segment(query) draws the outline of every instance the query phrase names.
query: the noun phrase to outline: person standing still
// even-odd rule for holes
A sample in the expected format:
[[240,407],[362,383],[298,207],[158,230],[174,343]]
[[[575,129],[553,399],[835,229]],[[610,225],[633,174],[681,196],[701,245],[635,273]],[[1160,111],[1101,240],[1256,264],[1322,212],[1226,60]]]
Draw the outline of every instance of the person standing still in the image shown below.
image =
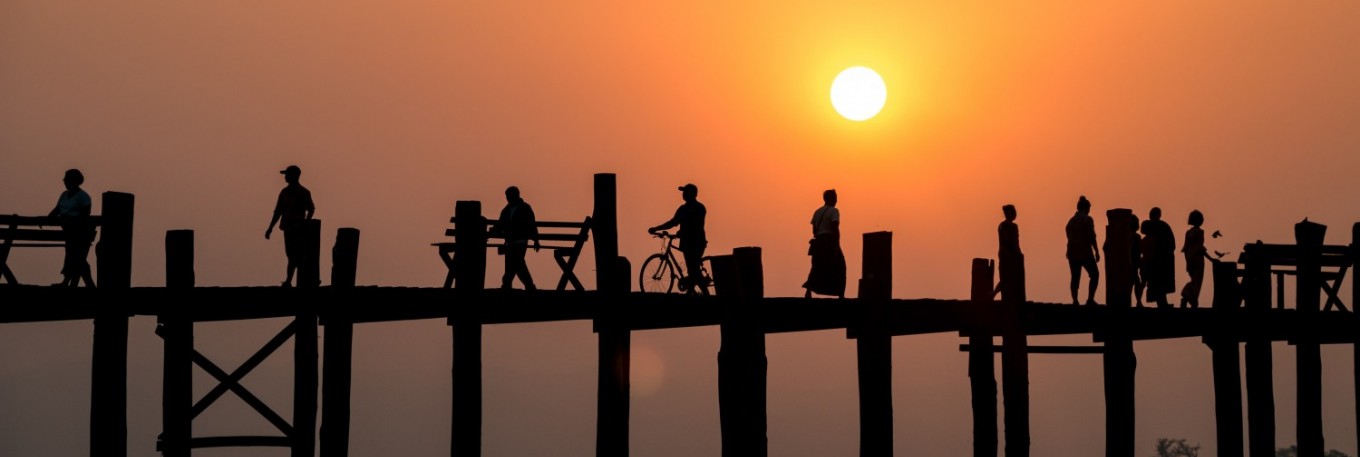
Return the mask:
[[1194,209],[1189,215],[1188,222],[1191,226],[1187,231],[1182,251],[1186,261],[1186,267],[1190,280],[1181,291],[1180,308],[1198,308],[1198,302],[1204,277],[1205,259],[1213,260],[1209,256],[1205,247],[1204,232],[1201,227],[1204,222],[1204,218],[1201,212]]
[[1159,308],[1170,308],[1166,295],[1175,291],[1175,239],[1174,234],[1169,225],[1160,218],[1162,213],[1160,207],[1154,207],[1149,212],[1149,220],[1145,222],[1143,235],[1152,249],[1144,249],[1142,253],[1144,257],[1144,274],[1143,278],[1146,285],[1147,300],[1156,303]]
[[280,191],[269,226],[265,233],[265,238],[269,240],[276,224],[284,233],[285,252],[287,257],[286,277],[281,286],[286,288],[291,287],[295,272],[302,264],[305,254],[304,237],[298,230],[304,221],[314,218],[315,208],[310,191],[299,183],[301,169],[294,164],[279,172],[284,175],[286,186]]
[[56,205],[48,215],[61,221],[65,246],[65,254],[62,271],[63,280],[53,286],[77,287],[83,278],[87,287],[95,286],[87,259],[89,250],[95,234],[95,230],[89,219],[92,209],[92,201],[87,192],[80,188],[84,181],[83,174],[77,169],[70,169],[65,172],[63,183],[66,189],[61,194]]
[[[1010,203],[1002,207],[1004,219],[998,226],[998,239],[999,243],[998,260],[998,268],[1000,272],[1000,278],[993,294],[1003,294],[1004,299],[1018,303],[1026,301],[1025,282],[1024,257],[1020,247],[1018,225],[1014,222],[1018,215],[1015,206]],[[1012,279],[1008,283],[1005,279]]]
[[810,240],[809,254],[811,258],[811,266],[808,278],[804,284],[806,298],[810,298],[814,293],[844,298],[846,279],[846,265],[844,255],[840,245],[840,215],[836,206],[838,199],[835,189],[823,191],[824,205],[814,212],[811,222],[814,239]]
[[531,206],[521,198],[520,191],[516,186],[510,186],[505,191],[507,203],[501,212],[499,220],[491,231],[504,237],[505,243],[500,252],[505,258],[505,269],[502,279],[501,289],[511,289],[514,278],[519,277],[526,290],[537,290],[525,261],[529,240],[533,241],[534,251],[539,251],[541,246],[534,213]]
[[1070,288],[1073,305],[1079,305],[1078,296],[1081,269],[1085,269],[1090,277],[1087,304],[1088,306],[1097,304],[1094,299],[1099,280],[1099,273],[1097,264],[1100,260],[1093,220],[1089,214],[1091,203],[1082,195],[1077,204],[1077,211],[1069,220],[1066,226],[1067,244],[1067,255],[1071,276]]
[[671,219],[661,224],[648,229],[648,233],[653,234],[657,232],[679,226],[677,237],[680,241],[678,248],[683,254],[686,270],[686,278],[681,284],[681,290],[688,290],[690,283],[700,280],[699,287],[708,287],[702,281],[701,264],[707,244],[705,229],[706,207],[697,200],[698,187],[691,183],[679,187],[684,203],[678,208]]

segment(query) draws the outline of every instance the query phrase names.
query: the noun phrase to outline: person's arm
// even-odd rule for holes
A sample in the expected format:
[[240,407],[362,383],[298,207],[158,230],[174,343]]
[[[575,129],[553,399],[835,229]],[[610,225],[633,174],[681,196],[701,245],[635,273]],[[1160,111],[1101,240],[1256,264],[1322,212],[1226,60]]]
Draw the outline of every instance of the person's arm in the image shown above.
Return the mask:
[[311,196],[310,191],[308,190],[306,198],[306,210],[304,214],[304,219],[308,220],[313,219],[315,212],[315,206]]
[[282,208],[284,194],[281,192],[278,199],[270,222],[265,234],[265,238],[269,240],[275,226],[279,221],[281,217],[280,209]]
[[536,218],[533,212],[532,207],[525,203],[524,208],[527,214],[527,225],[529,229],[529,235],[533,242],[533,247],[536,253],[541,249],[540,236],[536,223]]
[[659,231],[671,229],[680,223],[683,210],[683,206],[677,209],[673,217],[665,223],[649,228],[648,233],[655,233]]
[[1089,228],[1089,233],[1091,241],[1091,248],[1094,253],[1094,259],[1096,262],[1100,262],[1100,249],[1098,248],[1096,234],[1094,228],[1094,223],[1092,218]]

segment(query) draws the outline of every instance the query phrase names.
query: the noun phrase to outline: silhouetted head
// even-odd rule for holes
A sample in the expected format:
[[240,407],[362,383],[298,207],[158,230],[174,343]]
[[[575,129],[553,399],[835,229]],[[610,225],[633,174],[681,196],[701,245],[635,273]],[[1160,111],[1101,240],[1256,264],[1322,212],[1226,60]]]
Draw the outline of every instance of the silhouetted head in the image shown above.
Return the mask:
[[1012,204],[1007,204],[1002,207],[1004,216],[1006,221],[1014,221],[1017,216],[1016,207]]
[[682,192],[682,198],[687,202],[695,201],[697,197],[698,189],[696,185],[689,183],[677,188]]
[[521,198],[519,189],[515,186],[510,186],[505,190],[505,194],[507,201],[512,203],[520,201]]
[[824,203],[828,206],[834,207],[838,201],[836,192],[834,189],[830,189],[823,192],[823,197]]
[[77,169],[70,169],[65,172],[63,179],[63,182],[68,190],[74,190],[84,183],[84,179],[83,174]]
[[1140,225],[1139,220],[1136,215],[1130,215],[1131,229],[1136,233],[1139,229]]
[[1161,209],[1158,207],[1153,207],[1149,212],[1149,219],[1152,221],[1159,221],[1161,218]]
[[1151,230],[1152,222],[1151,220],[1147,221],[1143,221],[1141,224],[1141,232],[1145,235],[1149,235]]
[[1084,213],[1088,213],[1090,209],[1091,205],[1089,200],[1084,196],[1080,196],[1076,206],[1078,211]]
[[1203,224],[1204,220],[1202,213],[1198,210],[1192,210],[1189,215],[1188,220],[1189,224],[1195,227],[1199,227]]
[[297,183],[301,173],[300,167],[295,165],[291,165],[279,172],[285,176],[285,181],[289,183]]

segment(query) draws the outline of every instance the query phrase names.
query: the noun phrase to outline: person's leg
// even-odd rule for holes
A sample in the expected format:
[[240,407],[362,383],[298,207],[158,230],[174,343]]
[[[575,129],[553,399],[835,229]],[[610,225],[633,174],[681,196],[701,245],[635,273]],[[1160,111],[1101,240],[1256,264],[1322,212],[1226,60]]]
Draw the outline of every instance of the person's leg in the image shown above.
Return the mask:
[[300,247],[301,242],[297,240],[298,236],[290,236],[290,231],[284,230],[283,233],[287,261],[286,270],[286,277],[282,284],[283,287],[291,287],[295,272],[298,267],[298,262],[301,258]]
[[702,281],[703,277],[701,272],[703,252],[705,252],[701,249],[692,249],[683,253],[685,262],[687,279],[692,287],[708,287]]
[[1071,278],[1070,283],[1070,287],[1071,297],[1073,305],[1079,305],[1078,295],[1080,280],[1081,262],[1073,259],[1068,259],[1070,274]]
[[1084,263],[1084,267],[1090,277],[1087,304],[1088,305],[1095,305],[1097,304],[1094,298],[1099,282],[1100,274],[1097,264],[1093,258],[1089,258]]
[[513,280],[517,276],[518,266],[516,262],[515,249],[513,244],[507,241],[505,246],[501,248],[504,259],[504,271],[502,276],[501,289],[511,289]]
[[514,253],[516,260],[517,275],[524,286],[526,290],[536,290],[536,288],[526,262],[525,257],[527,253],[527,246],[518,246]]
[[93,237],[85,236],[73,247],[74,252],[75,270],[72,275],[71,286],[79,286],[80,281],[83,279],[87,287],[94,287],[95,285],[88,260],[88,254]]

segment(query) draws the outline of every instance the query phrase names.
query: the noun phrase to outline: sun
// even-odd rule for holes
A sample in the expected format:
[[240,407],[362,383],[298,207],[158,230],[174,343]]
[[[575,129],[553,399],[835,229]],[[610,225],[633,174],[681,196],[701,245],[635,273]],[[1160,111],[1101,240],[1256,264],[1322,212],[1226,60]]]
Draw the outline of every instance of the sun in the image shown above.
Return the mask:
[[830,96],[833,107],[841,116],[853,121],[864,121],[872,118],[879,113],[885,104],[887,94],[885,82],[874,70],[861,66],[855,66],[842,71],[835,79],[831,87]]

